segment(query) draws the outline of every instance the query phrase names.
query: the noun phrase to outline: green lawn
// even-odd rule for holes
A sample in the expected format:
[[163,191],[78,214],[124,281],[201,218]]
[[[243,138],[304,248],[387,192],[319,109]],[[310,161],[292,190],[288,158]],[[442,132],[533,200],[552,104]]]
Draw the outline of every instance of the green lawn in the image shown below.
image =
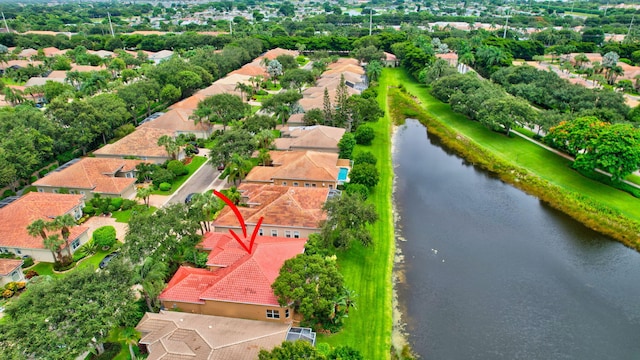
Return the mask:
[[190,164],[186,165],[187,171],[189,172],[185,175],[180,176],[175,179],[170,190],[168,191],[154,190],[151,194],[158,195],[170,195],[174,193],[198,168],[207,162],[207,158],[200,156],[194,156]]
[[[387,113],[384,118],[373,124],[376,136],[371,146],[357,146],[355,151],[371,151],[377,157],[380,174],[380,181],[368,200],[375,205],[380,219],[372,226],[373,246],[365,248],[357,243],[347,251],[338,254],[338,264],[348,287],[356,292],[357,310],[350,311],[343,330],[332,336],[320,336],[319,341],[330,344],[331,346],[348,345],[358,349],[366,359],[388,359],[390,355],[392,324],[392,271],[395,242],[392,209],[392,192],[393,172],[391,154],[391,124]],[[378,100],[382,108],[386,109],[387,86],[394,74],[385,69],[380,79]]]
[[640,200],[627,193],[587,178],[570,168],[570,161],[528,141],[517,136],[510,137],[488,130],[478,122],[471,121],[462,115],[453,112],[448,104],[444,104],[430,95],[425,86],[419,83],[401,69],[393,69],[392,71],[412,95],[416,96],[430,115],[467,136],[475,142],[501,158],[529,170],[543,179],[569,191],[587,196],[612,208],[635,220],[640,222]]
[[[71,270],[69,272],[73,271],[76,269],[83,268],[88,266],[92,266],[97,269],[100,262],[104,257],[113,250],[104,251],[100,250],[90,257],[84,259]],[[40,262],[31,268],[30,270],[34,270],[40,275],[49,275],[57,278],[64,277],[66,273],[55,273],[53,270],[53,263]]]
[[[127,223],[128,223],[133,211],[135,210],[131,209],[130,210],[118,211],[112,212],[111,217],[116,219],[116,222]],[[149,208],[145,208],[144,212],[149,214],[154,212],[157,210],[155,207],[151,206]]]

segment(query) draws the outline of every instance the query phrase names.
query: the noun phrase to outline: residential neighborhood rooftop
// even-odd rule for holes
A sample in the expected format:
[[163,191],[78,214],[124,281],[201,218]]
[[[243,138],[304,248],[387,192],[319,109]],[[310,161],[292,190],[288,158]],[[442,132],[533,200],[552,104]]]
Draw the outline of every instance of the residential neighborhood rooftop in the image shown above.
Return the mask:
[[[36,220],[40,219],[48,221],[57,216],[67,214],[82,203],[84,195],[61,194],[30,192],[4,207],[0,209],[0,247],[13,248],[45,249],[42,238],[30,236],[27,232],[27,226]],[[71,232],[69,238],[73,239],[88,230],[86,227],[77,226],[70,228]]]
[[270,182],[274,179],[302,179],[316,181],[336,181],[339,170],[338,164],[338,154],[334,153],[311,151],[269,151],[273,166],[257,166],[252,169],[244,180],[251,182]]
[[126,172],[134,170],[137,165],[143,161],[135,160],[94,158],[86,157],[66,168],[59,171],[54,171],[33,183],[34,186],[77,188],[87,189],[97,193],[118,194],[137,180],[135,178],[115,177],[116,172]]
[[140,127],[132,133],[112,144],[108,144],[93,152],[99,156],[119,156],[158,157],[167,156],[165,148],[156,144],[158,140],[163,135],[173,136],[175,131],[168,129],[161,129],[146,127]]
[[278,306],[278,301],[270,286],[275,280],[284,261],[303,252],[306,239],[257,236],[250,254],[230,235],[226,233],[207,233],[199,246],[204,249],[210,251],[206,265],[219,268],[212,271],[181,266],[158,298],[165,301],[176,301],[194,303],[203,303],[207,300]]
[[135,329],[142,333],[139,343],[147,346],[149,354],[148,360],[164,359],[197,360],[252,360],[256,359],[261,349],[271,349],[281,344],[286,338],[290,325],[277,322],[269,322],[167,311],[160,311],[160,313],[146,313]]
[[23,260],[15,259],[10,259],[0,258],[0,276],[6,276],[10,274],[17,268],[23,264]]
[[293,127],[283,129],[283,137],[279,138],[274,141],[276,149],[281,150],[300,150],[305,149],[323,151],[338,152],[337,144],[345,133],[345,129],[320,125],[315,126]]

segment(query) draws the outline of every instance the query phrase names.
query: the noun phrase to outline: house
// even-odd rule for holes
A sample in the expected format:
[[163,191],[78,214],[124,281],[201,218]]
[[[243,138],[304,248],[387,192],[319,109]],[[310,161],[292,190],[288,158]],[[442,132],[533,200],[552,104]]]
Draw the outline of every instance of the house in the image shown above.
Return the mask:
[[399,64],[399,62],[397,58],[394,54],[386,52],[384,52],[384,54],[383,65],[386,67],[397,67]]
[[[263,220],[258,235],[267,236],[291,238],[306,238],[311,234],[319,231],[321,223],[326,219],[326,214],[322,208],[329,195],[329,188],[294,187],[273,185],[243,183],[238,188],[242,195],[241,203],[248,204],[237,208],[244,219],[248,234],[252,232],[261,217]],[[241,231],[241,227],[239,221],[234,213],[229,207],[225,207],[221,212],[213,224],[216,232]]]
[[25,83],[25,87],[37,86],[41,86],[45,85],[48,81],[63,83],[65,82],[65,79],[45,77],[32,77]]
[[[96,158],[121,158],[134,157],[143,160],[156,163],[162,163],[171,158],[164,147],[157,144],[159,138],[164,135],[174,137],[174,131],[169,129],[160,129],[141,126],[132,133],[119,140],[114,143],[105,145],[101,148],[93,152]],[[182,149],[178,155],[178,159],[182,159],[185,155]]]
[[87,52],[90,54],[96,55],[103,59],[110,58],[114,58],[116,57],[114,53],[115,52],[104,50],[97,50],[99,51],[88,50]]
[[38,192],[57,193],[64,189],[73,194],[86,195],[89,200],[96,194],[106,197],[114,197],[131,198],[135,196],[136,166],[143,161],[137,160],[129,160],[113,158],[87,158],[75,159],[50,173],[33,183]]
[[154,120],[143,124],[139,126],[139,129],[147,128],[162,129],[173,131],[174,135],[177,136],[181,134],[193,134],[197,137],[207,139],[211,134],[213,130],[213,126],[210,126],[202,122],[197,123],[190,117],[193,112],[193,109],[186,108],[179,108],[181,106],[192,106],[194,103],[197,108],[197,96],[193,96],[186,99],[177,104],[178,108],[172,107],[172,109],[158,117]]
[[287,125],[291,127],[294,126],[304,126],[304,113],[296,113],[298,114],[293,114],[289,117],[287,121]]
[[261,54],[260,59],[265,58],[269,60],[275,60],[278,56],[285,55],[291,56],[295,58],[296,57],[300,55],[298,51],[279,48],[275,48],[265,52],[262,56]]
[[153,63],[158,64],[163,61],[170,59],[173,55],[173,51],[167,50],[162,50],[158,52],[150,54],[148,57],[149,60],[155,62]]
[[[344,181],[350,165],[349,159],[338,159],[338,154],[334,153],[310,151],[269,151],[272,162],[272,166],[256,166],[249,172],[244,180],[247,183],[269,184],[287,186],[311,187],[314,188],[326,187],[330,189],[336,188],[340,181]],[[344,179],[340,179],[342,175]]]
[[[37,219],[48,221],[58,216],[69,214],[77,220],[82,216],[82,209],[84,205],[84,195],[79,195],[30,192],[0,209],[0,252],[7,253],[12,253],[19,256],[27,255],[38,261],[51,262],[55,261],[53,254],[44,246],[42,238],[30,236],[27,231],[27,226]],[[79,247],[89,240],[87,227],[75,226],[70,229],[69,242],[70,249],[72,253]],[[66,245],[64,245],[60,252],[65,253]]]
[[[305,112],[315,108],[322,109],[324,104],[324,92],[325,88],[315,87],[304,89],[303,94],[303,98],[298,101],[298,103],[302,108]],[[331,102],[335,107],[335,100],[338,92],[337,87],[340,80],[335,81],[336,87],[331,89],[326,88]],[[353,88],[347,86],[346,88],[348,97],[359,94],[361,92]]]
[[311,150],[318,151],[339,153],[338,143],[341,139],[346,129],[319,125],[312,126],[294,127],[282,129],[282,138],[275,139],[274,143],[277,150]]
[[215,360],[233,359],[238,360],[253,360],[258,358],[258,354],[261,349],[270,350],[284,342],[291,325],[275,322],[269,322],[168,311],[161,311],[157,313],[146,313],[136,327],[141,334],[141,338],[138,343],[142,353],[149,353],[148,359]]
[[0,286],[3,286],[11,282],[17,282],[26,281],[24,275],[22,271],[23,260],[14,259],[10,259],[0,258]]
[[448,64],[453,67],[457,67],[458,65],[458,56],[456,53],[450,52],[449,53],[439,54],[435,54],[436,58],[441,59],[447,61]]
[[283,323],[292,323],[293,310],[287,307],[281,307],[271,287],[285,261],[303,252],[306,239],[257,236],[252,248],[246,250],[229,233],[206,233],[199,247],[209,252],[207,263],[208,269],[201,269],[181,266],[159,296],[163,308],[192,313]]

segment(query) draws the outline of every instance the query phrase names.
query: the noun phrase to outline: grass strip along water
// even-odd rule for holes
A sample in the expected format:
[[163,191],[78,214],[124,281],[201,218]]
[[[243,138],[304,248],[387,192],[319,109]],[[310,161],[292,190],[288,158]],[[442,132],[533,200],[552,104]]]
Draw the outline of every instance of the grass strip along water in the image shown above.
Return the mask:
[[489,130],[480,124],[452,111],[449,105],[441,102],[430,95],[425,85],[419,83],[401,68],[391,70],[396,80],[407,90],[408,95],[394,88],[389,92],[393,119],[416,118],[428,127],[428,132],[440,138],[443,144],[455,151],[467,160],[499,176],[502,180],[511,184],[538,198],[586,225],[590,228],[616,239],[630,247],[640,251],[640,200],[624,192],[583,176],[570,167],[570,161],[519,137],[509,137]]
[[375,138],[370,146],[357,146],[353,152],[370,151],[378,158],[377,165],[380,175],[380,181],[370,195],[367,201],[375,205],[379,218],[371,228],[373,243],[370,247],[364,247],[358,243],[351,246],[348,250],[338,253],[338,265],[344,277],[346,286],[357,294],[356,300],[357,310],[350,311],[344,327],[339,333],[329,336],[321,336],[319,340],[332,346],[348,345],[359,350],[366,359],[386,359],[390,357],[392,322],[392,279],[393,255],[395,250],[392,205],[392,194],[393,172],[391,153],[391,124],[386,103],[387,97],[387,82],[392,80],[393,75],[385,69],[380,79],[378,99],[381,108],[385,110],[385,116],[374,123],[368,124],[375,130]]

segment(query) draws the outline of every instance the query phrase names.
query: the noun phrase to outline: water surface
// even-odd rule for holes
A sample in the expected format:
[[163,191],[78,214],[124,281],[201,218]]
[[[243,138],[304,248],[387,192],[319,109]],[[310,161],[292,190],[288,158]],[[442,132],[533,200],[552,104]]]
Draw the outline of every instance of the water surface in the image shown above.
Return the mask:
[[406,240],[399,245],[405,260],[402,266],[406,280],[397,287],[411,346],[423,359],[640,359],[640,254],[604,236],[590,230],[561,213],[544,205],[538,200],[474,167],[446,150],[416,120],[408,120],[396,133],[394,161],[396,176],[395,200],[399,218],[396,231]]

